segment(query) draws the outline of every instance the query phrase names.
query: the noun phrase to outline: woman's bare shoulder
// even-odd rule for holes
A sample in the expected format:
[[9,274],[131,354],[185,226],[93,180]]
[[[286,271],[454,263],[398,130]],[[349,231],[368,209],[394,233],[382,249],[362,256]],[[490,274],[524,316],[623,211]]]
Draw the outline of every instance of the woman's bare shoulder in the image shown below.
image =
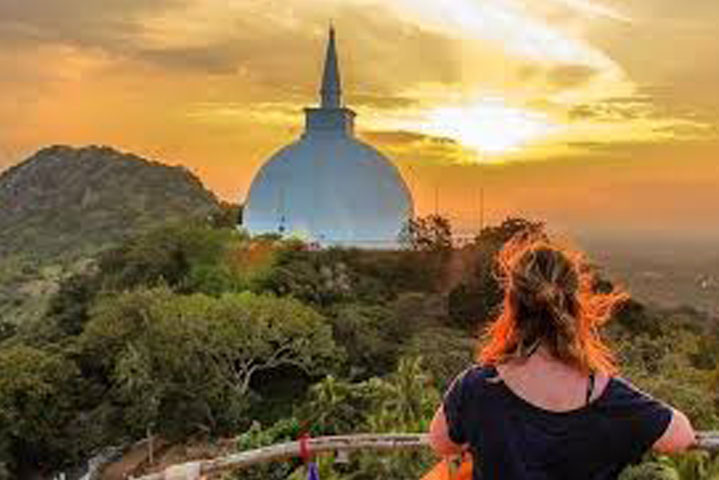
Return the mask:
[[596,372],[594,375],[594,386],[590,399],[590,403],[598,399],[604,395],[609,387],[612,378],[609,374],[602,372]]

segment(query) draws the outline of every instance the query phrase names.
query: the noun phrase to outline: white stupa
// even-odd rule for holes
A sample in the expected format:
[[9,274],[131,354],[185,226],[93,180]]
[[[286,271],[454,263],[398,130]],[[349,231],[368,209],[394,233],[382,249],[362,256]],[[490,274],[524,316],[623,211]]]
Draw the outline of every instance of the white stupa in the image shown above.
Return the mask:
[[251,234],[277,233],[285,235],[295,235],[323,246],[337,245],[376,248],[391,248],[397,245],[397,238],[404,224],[414,214],[410,192],[395,166],[385,157],[373,148],[354,137],[354,112],[342,105],[341,86],[334,31],[331,27],[321,90],[321,107],[305,109],[306,117],[305,131],[298,141],[282,149],[263,165],[252,182],[244,208],[243,225]]

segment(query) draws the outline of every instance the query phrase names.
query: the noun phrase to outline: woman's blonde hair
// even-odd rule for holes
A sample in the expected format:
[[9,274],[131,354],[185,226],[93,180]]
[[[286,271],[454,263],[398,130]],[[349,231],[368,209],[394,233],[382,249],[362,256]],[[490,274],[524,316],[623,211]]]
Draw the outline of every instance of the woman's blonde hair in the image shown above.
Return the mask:
[[540,344],[548,348],[555,358],[586,371],[598,371],[613,375],[617,370],[612,352],[602,340],[598,329],[612,314],[616,306],[628,298],[626,292],[613,288],[609,293],[598,292],[598,280],[581,253],[553,244],[545,235],[534,232],[517,235],[505,245],[498,255],[498,274],[505,290],[501,313],[488,329],[488,342],[479,352],[479,360],[486,364],[498,364],[514,359],[526,359]]

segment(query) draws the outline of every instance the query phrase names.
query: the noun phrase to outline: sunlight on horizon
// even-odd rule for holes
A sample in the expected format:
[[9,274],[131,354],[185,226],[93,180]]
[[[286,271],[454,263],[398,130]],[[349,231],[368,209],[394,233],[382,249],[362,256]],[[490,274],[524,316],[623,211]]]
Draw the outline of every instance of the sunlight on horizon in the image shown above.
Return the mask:
[[481,156],[486,155],[496,156],[507,153],[518,151],[533,141],[539,140],[560,130],[561,126],[551,121],[546,114],[509,106],[499,97],[489,97],[464,106],[443,107],[431,110],[424,121],[414,125],[414,129],[422,133],[434,136],[451,138],[464,146],[474,150]]

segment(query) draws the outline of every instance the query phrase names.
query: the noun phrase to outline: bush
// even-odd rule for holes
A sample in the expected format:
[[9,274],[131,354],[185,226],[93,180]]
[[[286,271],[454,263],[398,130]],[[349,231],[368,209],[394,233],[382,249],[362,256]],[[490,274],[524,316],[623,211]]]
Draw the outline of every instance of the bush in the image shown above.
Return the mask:
[[85,273],[73,275],[62,281],[58,291],[50,300],[45,320],[54,323],[62,334],[71,336],[80,335],[88,318],[88,311],[99,289],[99,283],[96,274]]
[[398,334],[394,315],[389,309],[379,306],[369,306],[354,304],[340,305],[331,317],[333,326],[333,333],[335,341],[345,349],[350,370],[350,377],[357,378],[366,378],[373,375],[380,375],[392,370],[398,354],[402,338]]
[[654,462],[646,462],[635,466],[630,466],[625,469],[620,476],[618,480],[683,480],[676,471],[669,466]]
[[0,449],[6,449],[5,454],[11,457],[10,467],[21,465],[33,465],[37,467],[49,467],[56,463],[71,459],[81,441],[67,437],[66,428],[73,415],[73,392],[78,380],[78,372],[74,364],[58,355],[24,345],[18,344],[0,350],[0,434]]
[[473,362],[476,339],[467,336],[463,331],[444,327],[437,327],[424,330],[414,335],[403,349],[403,354],[409,356],[422,356],[427,371],[436,387],[443,391],[456,376]]
[[109,251],[101,256],[99,266],[103,276],[103,286],[108,289],[121,290],[144,286],[150,287],[164,284],[176,290],[188,293],[195,291],[218,294],[224,291],[241,289],[246,286],[240,273],[236,270],[237,262],[232,262],[233,252],[246,247],[248,243],[246,237],[234,229],[214,229],[202,224],[187,223],[165,225],[150,232],[128,240],[118,248]]

